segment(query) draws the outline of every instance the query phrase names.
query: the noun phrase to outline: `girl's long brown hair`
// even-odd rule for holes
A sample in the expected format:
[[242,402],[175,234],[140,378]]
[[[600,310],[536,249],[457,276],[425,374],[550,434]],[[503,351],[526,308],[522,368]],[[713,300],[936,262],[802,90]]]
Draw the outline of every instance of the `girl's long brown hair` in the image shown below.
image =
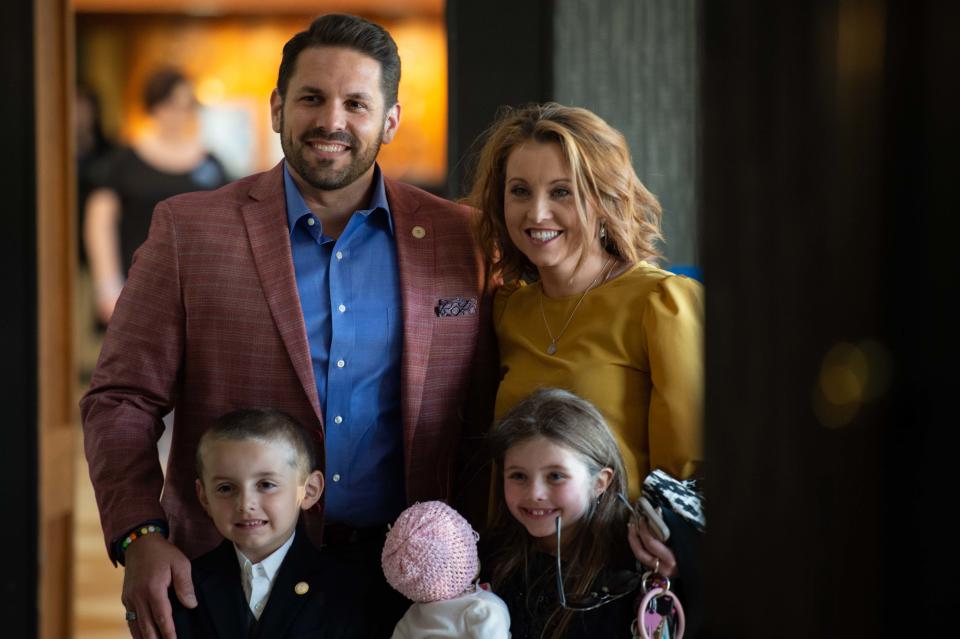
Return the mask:
[[476,230],[476,236],[492,273],[501,275],[506,283],[519,278],[536,279],[537,270],[510,240],[504,218],[505,169],[511,151],[529,141],[558,144],[573,173],[578,215],[583,229],[584,249],[597,239],[598,228],[589,228],[587,211],[590,207],[606,228],[605,250],[629,263],[645,260],[655,262],[661,255],[656,242],[662,240],[660,204],[641,182],[634,171],[626,142],[622,134],[589,110],[549,102],[505,110],[486,133],[474,173],[473,186],[463,201],[481,212]]
[[[490,559],[492,584],[495,590],[519,571],[529,585],[529,562],[536,550],[535,542],[520,523],[510,514],[504,499],[504,458],[510,448],[539,435],[577,454],[594,477],[605,467],[613,470],[612,480],[605,491],[577,524],[562,549],[566,593],[587,593],[601,571],[616,558],[614,550],[625,545],[628,514],[616,497],[617,491],[626,494],[626,475],[620,451],[604,419],[591,403],[569,392],[557,389],[540,389],[518,404],[493,428],[489,439],[498,472],[495,477],[497,494],[489,536],[495,549]],[[559,607],[544,624],[544,636],[562,636],[571,621],[573,612]]]

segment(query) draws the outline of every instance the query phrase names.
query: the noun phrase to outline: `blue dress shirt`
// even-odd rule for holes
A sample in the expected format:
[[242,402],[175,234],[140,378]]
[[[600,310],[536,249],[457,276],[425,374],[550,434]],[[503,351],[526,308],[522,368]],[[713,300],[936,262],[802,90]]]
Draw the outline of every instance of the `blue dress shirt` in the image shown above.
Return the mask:
[[356,526],[373,526],[393,521],[405,505],[400,397],[400,362],[402,338],[401,294],[392,220],[379,165],[375,168],[373,193],[368,209],[354,211],[338,240],[324,234],[322,223],[309,209],[284,164],[285,197],[297,285],[305,321],[314,374],[325,425],[325,516],[329,520]]

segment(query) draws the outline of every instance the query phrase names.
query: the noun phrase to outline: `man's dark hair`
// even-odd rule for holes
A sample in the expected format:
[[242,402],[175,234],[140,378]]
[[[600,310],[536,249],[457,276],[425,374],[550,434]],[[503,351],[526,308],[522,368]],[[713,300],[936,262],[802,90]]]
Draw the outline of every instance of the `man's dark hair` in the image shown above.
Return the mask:
[[181,70],[171,67],[162,67],[151,73],[144,86],[143,93],[143,103],[147,112],[151,112],[158,106],[170,98],[177,86],[189,82],[188,78]]
[[328,14],[315,19],[307,30],[296,34],[285,44],[279,69],[277,90],[282,100],[285,96],[289,82],[295,71],[297,61],[300,53],[307,48],[326,47],[342,47],[349,48],[364,54],[379,62],[381,70],[381,90],[384,96],[386,109],[397,103],[398,86],[400,79],[401,65],[396,43],[387,31],[380,26],[362,18],[347,14]]
[[296,456],[295,462],[304,476],[316,469],[316,459],[314,445],[311,437],[300,423],[290,415],[282,411],[269,408],[253,408],[233,411],[218,418],[215,423],[204,432],[198,444],[196,455],[196,469],[198,478],[203,479],[203,463],[202,454],[205,446],[208,442],[220,440],[237,441],[251,440],[270,441],[281,441],[289,444],[294,449]]

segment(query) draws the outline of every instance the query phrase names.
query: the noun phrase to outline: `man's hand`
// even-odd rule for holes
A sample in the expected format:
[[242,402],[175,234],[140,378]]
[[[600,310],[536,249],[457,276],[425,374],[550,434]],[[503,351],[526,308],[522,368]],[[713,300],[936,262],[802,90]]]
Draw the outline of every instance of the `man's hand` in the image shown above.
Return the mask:
[[134,639],[176,639],[176,635],[168,593],[171,583],[180,602],[187,608],[195,608],[197,603],[192,583],[190,561],[179,549],[159,534],[147,534],[131,543],[125,551],[126,566],[124,577],[122,599],[125,609],[136,613],[136,620],[127,623]]

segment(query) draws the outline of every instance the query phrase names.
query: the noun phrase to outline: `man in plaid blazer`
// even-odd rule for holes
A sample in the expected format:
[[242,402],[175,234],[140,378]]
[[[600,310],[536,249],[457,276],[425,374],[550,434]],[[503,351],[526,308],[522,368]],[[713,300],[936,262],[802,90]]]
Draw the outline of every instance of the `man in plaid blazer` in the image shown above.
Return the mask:
[[[330,488],[340,481],[340,473],[366,473],[366,489],[343,489],[336,524],[324,527],[325,509],[334,510],[329,497],[305,516],[305,530],[317,546],[373,542],[363,556],[366,568],[378,570],[383,525],[409,502],[455,497],[454,474],[466,416],[487,415],[493,400],[489,366],[479,366],[489,335],[489,282],[471,234],[472,211],[382,176],[375,160],[381,143],[390,143],[399,125],[399,60],[393,40],[381,27],[352,16],[323,16],[287,43],[271,105],[274,129],[280,134],[286,160],[270,171],[244,178],[217,191],[187,194],[162,202],[155,210],[149,238],[139,250],[114,315],[88,392],[81,403],[86,451],[110,557],[126,564],[123,600],[134,637],[174,637],[166,589],[172,585],[185,606],[194,605],[188,559],[214,548],[221,540],[194,495],[194,454],[202,430],[221,414],[243,407],[271,407],[285,411],[311,428]],[[336,403],[374,414],[364,434],[347,436],[337,447],[355,450],[352,457],[329,445],[352,420],[331,406]],[[175,428],[165,479],[155,446],[163,430],[162,417],[175,408]],[[136,534],[148,524],[169,534]]]

